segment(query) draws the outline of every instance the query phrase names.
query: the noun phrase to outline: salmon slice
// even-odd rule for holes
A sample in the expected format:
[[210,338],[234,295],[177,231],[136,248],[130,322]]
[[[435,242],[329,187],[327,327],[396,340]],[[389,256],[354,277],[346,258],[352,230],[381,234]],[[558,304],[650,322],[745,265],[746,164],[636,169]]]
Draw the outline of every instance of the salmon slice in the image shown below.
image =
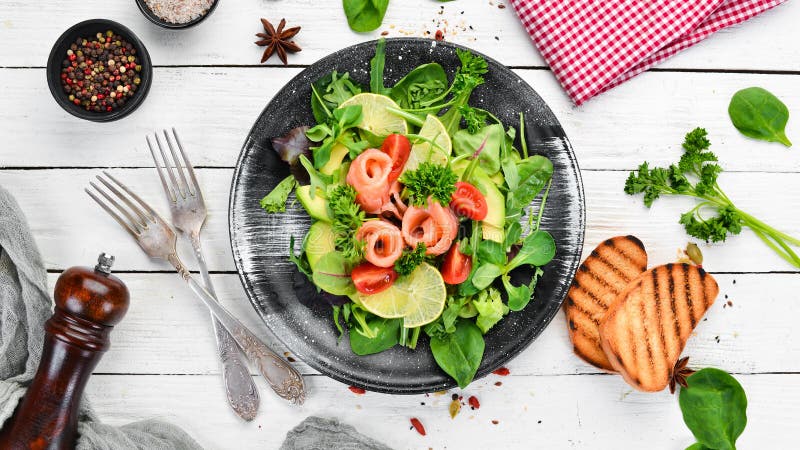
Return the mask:
[[415,248],[421,242],[425,243],[427,249],[425,254],[432,255],[439,255],[447,252],[457,236],[458,228],[458,222],[452,211],[429,198],[427,209],[413,206],[408,207],[403,216],[402,225],[402,235],[405,241],[410,247]]
[[357,232],[356,239],[360,240],[365,242],[365,259],[376,266],[381,267],[392,267],[397,259],[401,256],[404,245],[404,241],[400,229],[396,226],[388,222],[381,220],[371,220],[364,222]]
[[375,214],[380,214],[383,206],[390,202],[389,193],[390,189],[389,176],[392,169],[392,160],[390,156],[377,149],[367,149],[353,161],[348,171],[346,182],[355,188],[357,193],[356,201],[366,213]]

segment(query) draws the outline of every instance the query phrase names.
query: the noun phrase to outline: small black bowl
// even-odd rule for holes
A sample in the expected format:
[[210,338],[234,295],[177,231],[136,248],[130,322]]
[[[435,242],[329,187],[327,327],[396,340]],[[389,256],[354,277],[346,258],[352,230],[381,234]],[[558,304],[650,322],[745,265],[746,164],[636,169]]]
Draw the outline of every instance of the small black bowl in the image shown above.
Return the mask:
[[202,15],[186,23],[173,23],[165,20],[156,15],[145,2],[145,0],[136,0],[137,5],[146,18],[155,24],[168,29],[182,29],[191,27],[205,20],[215,9],[220,0],[214,0],[207,11]]
[[[58,38],[49,55],[47,65],[47,79],[49,88],[56,101],[64,110],[79,118],[97,122],[108,122],[117,120],[129,114],[139,107],[146,97],[152,82],[152,63],[146,48],[136,35],[128,28],[114,21],[103,19],[91,19],[79,23],[69,28]],[[66,55],[66,51],[75,40],[80,37],[88,38],[100,33],[104,33],[109,29],[121,36],[137,50],[137,55],[142,69],[139,75],[141,82],[135,95],[121,107],[110,112],[99,112],[89,111],[69,101],[68,96],[64,91],[61,85],[61,65]]]

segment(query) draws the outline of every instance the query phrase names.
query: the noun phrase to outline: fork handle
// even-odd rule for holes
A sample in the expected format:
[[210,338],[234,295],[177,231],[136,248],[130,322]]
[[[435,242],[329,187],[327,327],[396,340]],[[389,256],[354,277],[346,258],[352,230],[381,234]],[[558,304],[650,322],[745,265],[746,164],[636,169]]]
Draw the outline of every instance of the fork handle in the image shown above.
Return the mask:
[[[244,361],[245,356],[235,342],[233,338],[219,321],[212,314],[211,317],[216,339],[217,347],[222,369],[222,376],[228,402],[235,413],[245,420],[249,421],[254,419],[258,410],[260,401],[259,395],[249,371]],[[189,236],[206,290],[213,296],[217,297],[203,254],[199,233],[191,232]]]
[[277,395],[296,404],[302,404],[305,399],[305,388],[302,376],[287,362],[281,358],[244,325],[217,302],[215,298],[201,285],[195,280],[179,259],[177,255],[173,253],[167,259],[187,283],[192,291],[199,297],[218,321],[228,332],[244,352],[248,359],[259,371]]

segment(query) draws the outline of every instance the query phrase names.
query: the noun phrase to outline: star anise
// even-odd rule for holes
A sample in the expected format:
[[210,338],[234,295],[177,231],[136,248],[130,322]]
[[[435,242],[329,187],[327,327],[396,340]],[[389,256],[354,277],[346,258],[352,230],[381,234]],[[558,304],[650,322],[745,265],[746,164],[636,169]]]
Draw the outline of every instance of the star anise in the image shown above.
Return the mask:
[[689,357],[683,357],[678,360],[671,371],[669,384],[670,392],[674,395],[677,385],[679,385],[684,388],[688,387],[687,378],[695,372],[695,371],[687,367],[688,363]]
[[258,45],[267,47],[264,52],[261,61],[262,64],[271,57],[273,53],[277,53],[284,65],[288,64],[287,61],[287,52],[298,52],[302,49],[291,39],[300,31],[301,27],[294,27],[283,30],[287,22],[283,18],[276,30],[270,22],[263,18],[260,18],[266,33],[257,33],[256,36],[262,39],[254,43]]

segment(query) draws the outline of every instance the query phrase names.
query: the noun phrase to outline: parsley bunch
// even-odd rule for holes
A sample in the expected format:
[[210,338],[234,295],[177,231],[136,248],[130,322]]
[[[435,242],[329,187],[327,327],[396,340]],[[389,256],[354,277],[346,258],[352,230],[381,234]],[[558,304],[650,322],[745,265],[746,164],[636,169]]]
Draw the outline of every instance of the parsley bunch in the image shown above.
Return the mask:
[[394,267],[396,272],[400,275],[408,275],[414,271],[425,259],[426,250],[427,250],[425,242],[420,242],[415,249],[411,250],[405,249],[395,263]]
[[364,242],[355,239],[355,234],[365,220],[365,215],[356,202],[356,191],[352,186],[345,184],[337,186],[328,193],[328,204],[331,211],[333,220],[332,225],[335,237],[334,242],[335,248],[342,253],[345,259],[351,262],[356,262],[362,259],[364,254]]
[[[725,241],[728,234],[736,235],[740,233],[743,227],[748,227],[767,245],[788,262],[796,267],[800,267],[800,258],[791,246],[800,247],[800,240],[779,231],[737,208],[718,185],[717,178],[723,170],[717,163],[718,157],[709,150],[710,146],[706,130],[701,128],[697,128],[687,134],[683,146],[684,152],[678,163],[665,168],[660,167],[650,168],[647,162],[642,163],[636,172],[631,172],[626,182],[624,190],[628,195],[643,194],[645,205],[649,207],[662,195],[680,195],[698,198],[700,202],[692,209],[681,215],[679,222],[689,235],[708,241],[717,242]],[[709,211],[713,212],[714,216],[703,215]]]
[[410,203],[417,206],[423,206],[427,204],[427,199],[430,197],[444,206],[449,205],[458,177],[449,166],[444,166],[428,162],[422,162],[416,170],[407,171],[402,175],[400,181],[405,185],[405,190],[408,195]]

